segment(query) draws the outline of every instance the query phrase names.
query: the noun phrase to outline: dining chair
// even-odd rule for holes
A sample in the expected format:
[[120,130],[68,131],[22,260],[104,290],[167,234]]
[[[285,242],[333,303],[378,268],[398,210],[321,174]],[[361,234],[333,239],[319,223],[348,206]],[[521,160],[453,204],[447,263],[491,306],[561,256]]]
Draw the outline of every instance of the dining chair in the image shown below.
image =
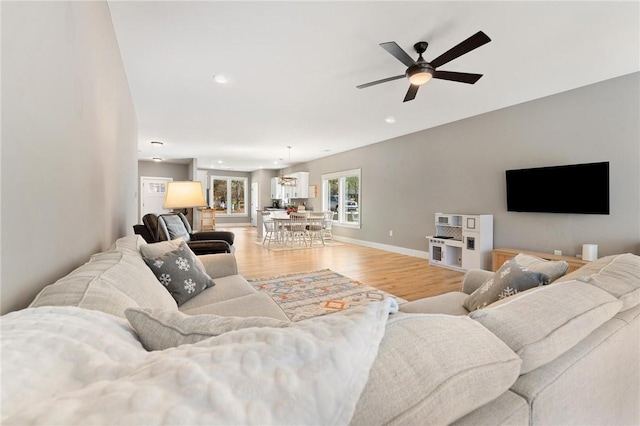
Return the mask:
[[326,240],[330,240],[331,244],[334,242],[332,233],[332,229],[334,212],[332,211],[324,211],[324,216],[322,233],[323,245]]
[[307,224],[306,229],[310,240],[310,244],[312,247],[315,239],[322,243],[323,247],[325,245],[323,237],[324,221],[324,214],[319,215],[311,213],[307,220]]
[[264,228],[264,232],[263,245],[264,245],[266,241],[267,247],[269,247],[272,241],[278,242],[279,240],[277,223],[272,220],[268,219],[263,221]]
[[305,247],[307,244],[307,214],[295,213],[291,212],[289,216],[289,223],[285,225],[283,232],[284,232],[284,243],[286,246],[289,239],[292,247],[296,242],[304,243]]

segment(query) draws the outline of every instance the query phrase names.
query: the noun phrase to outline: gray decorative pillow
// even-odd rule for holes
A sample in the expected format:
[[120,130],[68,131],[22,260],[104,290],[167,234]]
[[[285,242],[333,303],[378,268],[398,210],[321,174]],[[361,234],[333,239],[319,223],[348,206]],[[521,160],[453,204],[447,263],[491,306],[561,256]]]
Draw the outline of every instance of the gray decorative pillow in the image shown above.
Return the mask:
[[551,261],[528,254],[524,253],[520,253],[514,257],[519,265],[520,265],[527,270],[535,272],[540,272],[549,276],[551,283],[565,274],[569,268],[569,264],[565,261]]
[[494,275],[486,280],[483,284],[464,300],[463,306],[470,311],[474,311],[485,307],[497,301],[534,287],[544,285],[550,283],[550,277],[544,273],[530,271],[519,265],[515,259],[510,259],[502,265]]
[[[146,244],[142,244],[139,249],[142,256],[148,258],[155,257],[159,257],[171,251],[178,249],[180,245],[180,243],[184,241],[184,239],[180,237],[172,240]],[[196,263],[203,273],[207,273],[206,269],[204,265],[197,255],[196,258]]]
[[197,258],[185,243],[181,242],[178,248],[161,256],[155,257],[143,257],[144,260],[158,279],[167,289],[176,301],[179,306],[214,284],[213,280],[204,272],[198,267]]
[[227,317],[207,314],[203,315],[187,315],[177,310],[138,308],[129,308],[124,312],[131,325],[136,331],[144,347],[148,350],[161,350],[186,344],[192,344],[231,331],[245,328],[258,327],[287,327],[294,323],[266,317]]

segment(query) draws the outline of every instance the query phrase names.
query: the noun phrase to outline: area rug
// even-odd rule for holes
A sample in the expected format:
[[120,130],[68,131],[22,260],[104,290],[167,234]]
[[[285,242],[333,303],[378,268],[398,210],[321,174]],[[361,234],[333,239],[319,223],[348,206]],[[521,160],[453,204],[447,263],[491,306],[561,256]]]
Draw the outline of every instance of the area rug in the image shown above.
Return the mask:
[[316,241],[311,246],[299,245],[297,244],[293,246],[289,245],[284,245],[280,243],[276,243],[264,244],[260,241],[255,242],[255,244],[269,250],[276,251],[304,250],[306,249],[319,248],[340,246],[344,245],[343,243],[335,242],[330,243],[328,242],[323,245]]
[[293,322],[338,311],[375,301],[379,301],[387,297],[393,297],[399,304],[407,301],[405,300],[337,273],[328,269],[318,271],[267,278],[263,278],[248,280],[257,291],[266,293],[278,304],[289,318]]

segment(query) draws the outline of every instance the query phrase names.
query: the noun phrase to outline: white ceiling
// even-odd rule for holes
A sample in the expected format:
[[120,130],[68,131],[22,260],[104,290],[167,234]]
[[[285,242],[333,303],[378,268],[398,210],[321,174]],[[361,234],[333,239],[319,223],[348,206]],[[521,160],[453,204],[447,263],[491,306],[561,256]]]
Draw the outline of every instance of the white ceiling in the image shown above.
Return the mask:
[[[364,2],[219,2],[109,1],[109,5],[137,115],[139,134],[139,160],[160,156],[169,161],[198,157],[198,167],[251,171],[261,168],[281,168],[275,161],[289,162],[287,146],[291,146],[291,164],[308,161],[640,70],[640,2],[435,2]],[[395,41],[415,59],[413,44],[422,40],[430,42],[424,57],[428,62],[481,29],[493,41],[445,65],[439,69],[485,74],[474,86],[436,79],[421,87],[414,101],[402,103],[408,84],[405,78],[360,90],[354,86],[403,73],[406,67],[379,46],[380,42]],[[212,76],[225,73],[231,81],[225,85],[216,84]],[[159,150],[151,147],[152,140],[165,142]],[[395,124],[385,123],[386,117],[395,117]]]

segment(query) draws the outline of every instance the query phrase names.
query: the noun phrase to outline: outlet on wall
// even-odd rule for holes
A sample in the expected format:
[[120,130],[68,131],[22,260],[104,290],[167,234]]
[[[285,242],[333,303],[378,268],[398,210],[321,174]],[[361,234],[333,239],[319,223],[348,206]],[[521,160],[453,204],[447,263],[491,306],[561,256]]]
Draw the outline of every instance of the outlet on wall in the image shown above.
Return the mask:
[[393,230],[390,230],[389,232],[389,236],[392,237],[393,235]]

